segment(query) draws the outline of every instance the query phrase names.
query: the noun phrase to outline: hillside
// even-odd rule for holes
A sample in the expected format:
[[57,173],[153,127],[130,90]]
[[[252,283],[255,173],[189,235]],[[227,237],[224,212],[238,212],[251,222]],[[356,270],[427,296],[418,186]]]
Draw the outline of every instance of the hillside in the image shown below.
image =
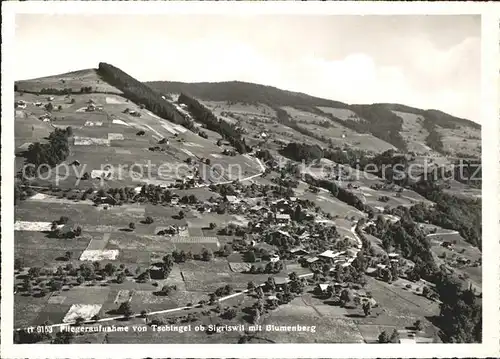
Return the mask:
[[[161,86],[145,84],[112,64],[100,63],[98,68],[15,82],[15,111],[14,260],[14,339],[16,343],[247,343],[256,342],[381,343],[391,327],[391,342],[399,342],[399,336],[421,343],[449,341],[474,342],[480,339],[482,274],[481,190],[473,179],[451,180],[434,170],[434,165],[451,165],[454,156],[438,154],[431,145],[446,153],[463,150],[455,144],[465,135],[475,137],[476,126],[437,111],[426,111],[390,104],[350,105],[259,85],[236,82],[217,84]],[[298,324],[317,328],[303,336],[296,332],[269,331],[216,334],[212,330],[158,333],[152,327],[183,324],[228,326],[270,323],[285,327]],[[102,324],[121,327],[127,324],[152,328],[138,332],[82,333],[78,335],[58,329],[65,324],[81,329]],[[424,180],[418,165],[432,159],[430,180]],[[479,161],[466,161],[465,170],[472,178]],[[26,328],[45,325],[45,333],[32,332]],[[441,131],[454,132],[451,141]],[[405,175],[417,172],[417,182]]]
[[[231,112],[231,107],[239,105],[264,105],[274,109],[288,107],[308,112],[312,116],[319,114],[334,123],[339,124],[349,130],[359,133],[368,133],[380,139],[401,150],[415,151],[420,154],[435,152],[454,155],[465,154],[477,157],[480,153],[480,125],[472,121],[458,118],[437,110],[425,110],[397,104],[375,104],[367,105],[351,104],[310,96],[306,94],[278,89],[274,87],[236,81],[215,83],[188,83],[160,81],[146,83],[161,93],[187,93],[200,100],[220,103],[224,102],[226,106],[226,112]],[[414,133],[409,134],[405,127],[403,118],[406,114],[417,115],[422,118],[421,124],[417,123]],[[463,130],[456,134],[453,139],[447,140],[444,135],[451,130]],[[460,141],[465,142],[471,142],[466,146],[458,146]],[[411,136],[419,133],[421,136]]]

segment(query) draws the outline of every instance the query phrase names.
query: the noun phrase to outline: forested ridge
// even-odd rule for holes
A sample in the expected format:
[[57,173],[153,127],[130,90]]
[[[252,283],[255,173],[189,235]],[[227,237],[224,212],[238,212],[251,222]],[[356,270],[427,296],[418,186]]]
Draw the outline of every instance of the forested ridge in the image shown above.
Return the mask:
[[181,94],[178,99],[178,102],[187,105],[190,113],[194,118],[197,121],[206,126],[207,129],[217,132],[225,139],[231,143],[239,153],[245,153],[250,150],[241,134],[235,126],[219,119],[207,108],[195,99],[185,94]]
[[137,80],[115,66],[105,63],[99,63],[98,73],[106,82],[122,91],[125,97],[131,101],[143,105],[154,114],[192,130],[194,129],[194,124],[187,118],[183,116],[175,109],[174,105],[162,98],[161,94],[145,84]]
[[[398,104],[391,104],[385,103],[366,105],[352,104],[352,105],[337,101],[310,96],[306,94],[279,89],[275,87],[236,81],[213,83],[188,83],[161,81],[147,82],[147,84],[161,93],[185,93],[195,98],[210,101],[220,101],[232,103],[238,102],[252,104],[261,103],[276,109],[284,106],[288,106],[318,114],[360,133],[369,133],[393,145],[400,150],[405,151],[407,146],[400,133],[402,129],[402,119],[391,111],[395,110],[421,115],[425,119],[423,125],[429,132],[426,142],[430,147],[441,152],[443,151],[441,137],[436,130],[437,125],[443,128],[455,128],[459,126],[467,126],[475,128],[481,128],[478,124],[471,121],[455,117],[438,110],[424,110]],[[363,120],[359,121],[348,120],[344,121],[328,113],[322,111],[317,107],[327,107],[351,110]],[[285,125],[293,128],[304,134],[324,141],[325,139],[299,126],[281,112],[277,118]]]

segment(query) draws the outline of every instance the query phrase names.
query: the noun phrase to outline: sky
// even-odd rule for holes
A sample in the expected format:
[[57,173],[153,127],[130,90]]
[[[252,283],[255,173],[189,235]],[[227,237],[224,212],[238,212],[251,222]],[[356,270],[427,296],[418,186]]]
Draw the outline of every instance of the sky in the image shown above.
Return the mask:
[[478,122],[480,106],[480,17],[472,15],[450,16],[391,16],[269,15],[249,16],[207,15],[59,15],[24,14],[16,16],[15,46],[15,78],[19,80],[59,74],[70,71],[97,67],[99,62],[111,63],[141,81],[215,82],[236,80],[262,84],[353,104],[382,102],[399,103],[425,109],[436,109]]

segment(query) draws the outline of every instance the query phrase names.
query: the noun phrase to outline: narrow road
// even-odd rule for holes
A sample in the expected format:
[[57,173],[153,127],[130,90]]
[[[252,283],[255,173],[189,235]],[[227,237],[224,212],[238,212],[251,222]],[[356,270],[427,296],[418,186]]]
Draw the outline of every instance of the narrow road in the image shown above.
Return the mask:
[[427,237],[438,236],[455,235],[460,233],[457,231],[453,231],[449,232],[435,233],[427,234]]
[[[147,316],[177,312],[189,309],[198,308],[201,306],[199,304],[192,306],[185,306],[162,310],[147,313]],[[119,316],[103,318],[95,321],[93,320],[89,320],[82,323],[86,324],[93,324],[125,319],[124,314]],[[224,297],[219,298],[218,301],[219,303],[238,296],[248,293],[249,292],[248,288],[240,292],[234,293]],[[75,323],[75,321],[72,322],[52,324],[47,326],[53,328],[67,326]],[[308,273],[297,276],[300,278],[304,278],[308,277],[313,276],[313,273]],[[133,314],[128,318],[140,318],[143,316],[139,313],[140,314]],[[17,328],[14,330],[19,331],[27,328],[22,326],[21,328]],[[265,285],[264,283],[258,286],[261,287]]]

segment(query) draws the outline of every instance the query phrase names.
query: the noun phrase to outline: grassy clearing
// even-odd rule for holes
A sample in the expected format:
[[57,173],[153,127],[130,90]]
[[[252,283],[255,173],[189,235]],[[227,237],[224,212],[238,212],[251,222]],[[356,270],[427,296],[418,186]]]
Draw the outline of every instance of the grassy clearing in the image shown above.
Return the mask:
[[87,235],[73,239],[48,238],[46,234],[42,232],[21,232],[15,231],[14,236],[15,248],[33,249],[48,250],[52,249],[54,250],[85,249],[93,236]]
[[418,154],[427,153],[432,153],[433,151],[425,144],[426,138],[429,133],[423,126],[424,118],[421,116],[415,114],[395,111],[392,111],[403,120],[401,135],[408,144],[408,151],[412,151]]
[[450,153],[455,154],[461,153],[476,157],[481,157],[481,129],[473,129],[469,127],[464,127],[460,126],[458,129],[438,128],[437,131],[441,134],[444,147],[444,150]]
[[15,327],[23,327],[31,325],[36,319],[46,306],[47,297],[43,298],[38,298],[16,295],[14,298],[14,319],[13,317]]
[[281,306],[264,319],[263,323],[264,327],[268,324],[280,326],[281,325],[297,325],[315,327],[315,332],[301,331],[264,331],[260,333],[262,337],[277,343],[362,343],[363,339],[354,323],[349,319],[338,317],[330,317],[324,316],[312,306],[304,302],[302,298],[296,298],[291,303]]
[[114,248],[118,248],[121,250],[134,250],[148,252],[146,251],[164,252],[166,253],[174,250],[175,246],[167,237],[159,236],[140,236],[136,234],[123,232],[116,232],[111,234],[107,248],[109,249]]
[[327,107],[317,107],[317,108],[326,113],[332,114],[334,116],[344,121],[348,120],[353,121],[364,121],[357,114],[352,111],[348,109],[335,108]]

